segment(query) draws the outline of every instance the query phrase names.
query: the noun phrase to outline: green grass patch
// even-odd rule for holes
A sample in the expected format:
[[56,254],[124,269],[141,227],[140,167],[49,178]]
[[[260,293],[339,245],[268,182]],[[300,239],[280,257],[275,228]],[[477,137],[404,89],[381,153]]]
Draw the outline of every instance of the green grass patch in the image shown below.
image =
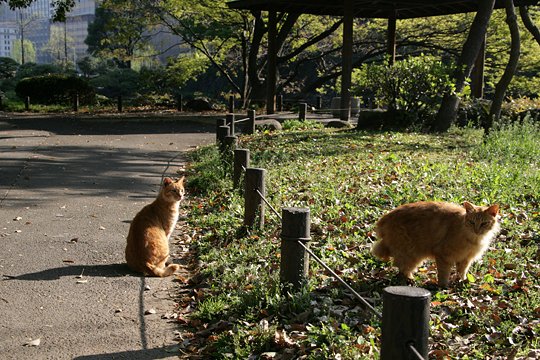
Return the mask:
[[[439,200],[460,203],[467,200],[477,204],[500,203],[502,231],[482,260],[472,265],[468,283],[432,293],[430,350],[433,357],[488,359],[512,356],[523,356],[540,347],[540,280],[539,250],[540,242],[540,179],[539,174],[540,126],[527,120],[520,124],[501,125],[484,140],[480,131],[470,129],[453,131],[440,135],[409,133],[376,133],[322,129],[290,123],[284,131],[240,137],[240,146],[251,150],[251,166],[267,169],[267,197],[276,209],[294,206],[310,208],[312,224],[312,250],[358,291],[374,301],[380,311],[382,288],[396,283],[396,270],[374,258],[369,252],[374,224],[384,213],[401,204],[421,200]],[[190,221],[200,234],[197,245],[202,275],[206,278],[205,293],[193,315],[195,328],[214,328],[219,322],[227,321],[227,330],[219,328],[200,342],[199,353],[215,358],[246,358],[268,352],[309,359],[369,359],[378,358],[380,342],[380,323],[315,262],[311,260],[309,284],[301,294],[283,296],[279,282],[279,220],[268,210],[265,229],[242,235],[243,199],[239,191],[233,191],[229,163],[224,164],[214,146],[194,151],[190,186],[200,195],[192,203]],[[417,286],[423,286],[436,279],[434,264],[427,263],[416,275]]]

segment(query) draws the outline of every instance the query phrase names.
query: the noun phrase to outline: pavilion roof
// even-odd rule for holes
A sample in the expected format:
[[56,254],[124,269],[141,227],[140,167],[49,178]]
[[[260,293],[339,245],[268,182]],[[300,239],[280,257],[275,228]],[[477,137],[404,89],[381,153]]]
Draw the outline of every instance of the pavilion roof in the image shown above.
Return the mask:
[[[385,0],[366,1],[362,0],[352,0],[354,11],[354,17],[365,18],[391,18],[402,19],[424,17],[472,12],[478,11],[478,0],[395,0],[391,1]],[[228,3],[229,7],[237,9],[242,9],[259,10],[263,11],[272,10],[280,12],[299,13],[322,15],[326,15],[343,16],[344,0],[236,0]],[[515,6],[533,5],[537,5],[540,0],[514,0]],[[504,0],[496,0],[495,8],[504,8]]]

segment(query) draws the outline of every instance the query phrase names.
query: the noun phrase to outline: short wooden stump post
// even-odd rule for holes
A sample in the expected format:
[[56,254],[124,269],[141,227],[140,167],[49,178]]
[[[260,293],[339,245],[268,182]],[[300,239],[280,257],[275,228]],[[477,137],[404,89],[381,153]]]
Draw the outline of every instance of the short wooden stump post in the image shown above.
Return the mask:
[[305,103],[300,103],[299,106],[299,121],[304,121],[306,120],[307,108],[307,104]]
[[281,253],[280,278],[284,293],[300,291],[307,282],[309,267],[309,255],[306,250],[299,242],[307,246],[310,239],[310,212],[309,208],[282,208],[282,215]]
[[178,94],[176,98],[176,105],[178,113],[183,111],[183,96],[182,94]]
[[226,115],[226,123],[230,128],[230,134],[231,136],[235,135],[235,115],[231,113]]
[[73,96],[73,110],[74,112],[78,112],[79,110],[79,95],[78,93],[74,93]]
[[230,128],[227,126],[219,126],[217,130],[217,144],[219,147],[221,151],[223,151],[225,146],[225,138],[228,136],[230,136]]
[[428,358],[429,318],[429,310],[431,294],[428,290],[420,288],[407,286],[393,286],[383,289],[383,308],[382,329],[381,360],[402,360],[417,359],[411,348],[411,344],[416,349],[418,353],[426,359]]
[[265,188],[265,178],[266,170],[259,168],[246,168],[245,175],[244,198],[245,202],[244,209],[244,219],[243,223],[244,227],[252,228],[255,226],[262,229],[264,225],[265,215],[265,204],[258,192],[259,191],[264,197],[266,193]]
[[228,152],[232,152],[235,148],[236,149],[237,144],[237,140],[238,140],[236,136],[232,136],[230,135],[225,137],[224,144],[225,148],[223,149]]
[[216,120],[216,143],[219,144],[220,136],[219,132],[220,130],[218,129],[222,126],[227,126],[226,119],[222,118]]
[[234,149],[233,173],[233,188],[238,189],[240,186],[243,172],[249,167],[250,157],[250,149]]
[[246,133],[249,134],[254,134],[255,132],[255,122],[256,114],[255,110],[248,110],[248,118],[249,120],[247,122]]
[[276,100],[276,111],[280,112],[283,111],[283,95],[277,95]]
[[123,100],[122,95],[119,95],[117,98],[117,112],[122,113],[123,111]]

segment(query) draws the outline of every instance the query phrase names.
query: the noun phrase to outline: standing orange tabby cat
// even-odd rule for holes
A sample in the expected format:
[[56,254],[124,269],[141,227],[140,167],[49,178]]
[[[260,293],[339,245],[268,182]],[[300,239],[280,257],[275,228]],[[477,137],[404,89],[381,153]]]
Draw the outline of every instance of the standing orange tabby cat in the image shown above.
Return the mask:
[[448,285],[452,267],[455,263],[459,279],[464,280],[471,263],[481,257],[488,247],[491,240],[495,237],[499,230],[497,215],[499,210],[498,204],[487,207],[476,206],[468,202],[464,202],[463,206],[442,202],[418,202],[400,206],[382,217],[376,225],[376,233],[379,241],[375,243],[372,249],[372,253],[379,258],[386,261],[392,258],[395,266],[399,268],[401,274],[410,279],[417,268],[425,259],[430,258],[436,260],[439,286],[444,287]]
[[159,193],[157,197],[151,204],[147,205],[136,215],[131,224],[127,238],[127,245],[125,251],[126,260],[128,265],[132,270],[143,273],[147,275],[163,277],[171,275],[179,269],[179,265],[175,264],[166,265],[169,255],[169,238],[175,227],[179,214],[179,205],[184,196],[185,191],[184,186],[184,177],[175,181],[169,178],[164,179]]

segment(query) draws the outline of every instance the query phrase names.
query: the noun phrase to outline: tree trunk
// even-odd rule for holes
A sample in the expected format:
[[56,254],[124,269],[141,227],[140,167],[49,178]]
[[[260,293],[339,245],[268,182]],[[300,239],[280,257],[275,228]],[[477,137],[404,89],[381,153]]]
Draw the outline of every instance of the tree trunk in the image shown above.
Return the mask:
[[457,68],[455,75],[456,83],[455,89],[453,93],[446,93],[443,98],[442,103],[437,115],[433,130],[440,132],[447,131],[455,120],[460,102],[459,94],[463,91],[466,79],[470,76],[471,71],[484,39],[489,21],[494,8],[495,0],[480,0],[479,7],[470,29],[467,39],[463,47],[461,55],[458,61]]
[[518,65],[520,54],[520,35],[513,0],[505,0],[506,17],[506,21],[509,27],[511,36],[511,43],[510,56],[504,72],[495,89],[494,99],[491,106],[490,113],[483,125],[486,136],[493,124],[493,121],[500,118],[502,104],[504,100],[505,93],[513,77]]
[[525,26],[533,36],[539,45],[540,45],[540,29],[535,25],[530,17],[528,12],[528,8],[525,6],[521,6],[519,9],[521,18],[523,23]]

